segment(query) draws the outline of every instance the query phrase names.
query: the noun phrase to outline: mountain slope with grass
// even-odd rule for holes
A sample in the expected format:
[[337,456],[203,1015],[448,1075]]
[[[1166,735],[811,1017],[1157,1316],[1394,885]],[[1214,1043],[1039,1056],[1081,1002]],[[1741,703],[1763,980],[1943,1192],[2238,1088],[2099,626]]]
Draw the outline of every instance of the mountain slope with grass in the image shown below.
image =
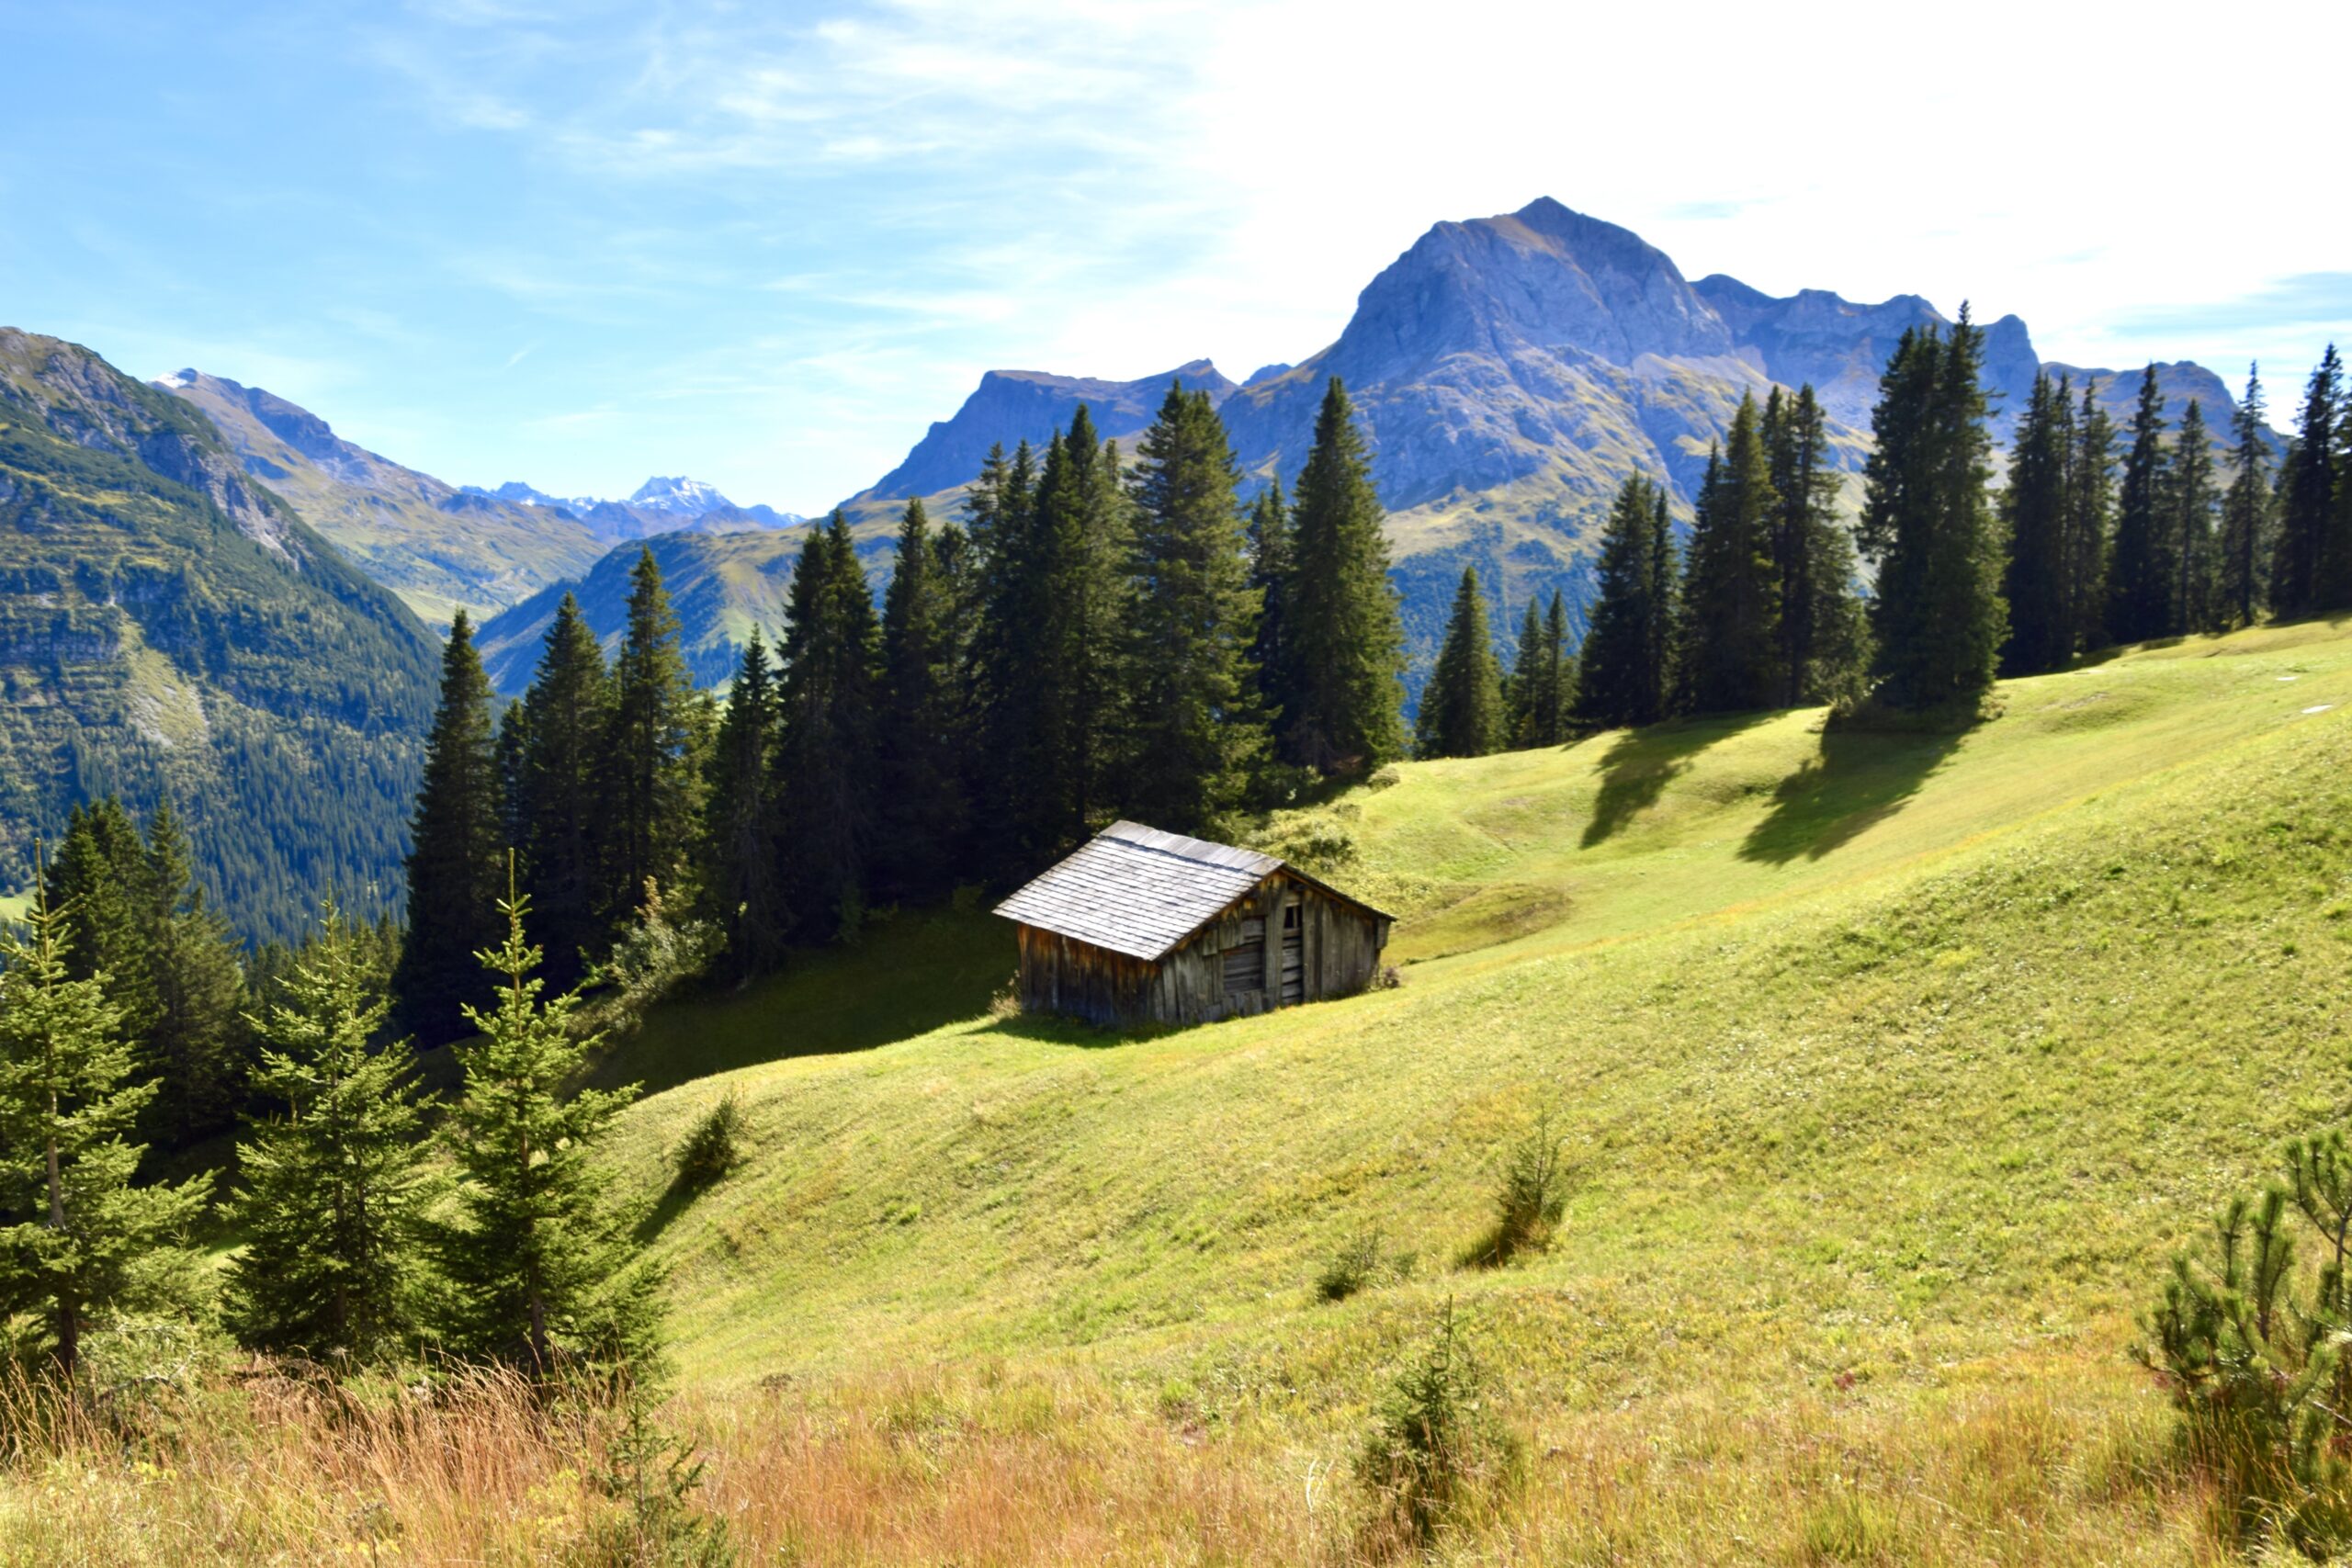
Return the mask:
[[[1855,1531],[1858,1561],[1966,1561],[1959,1543],[2006,1531],[1993,1561],[2173,1562],[2204,1528],[2199,1480],[2166,1457],[2164,1396],[2124,1356],[2170,1249],[2198,1235],[2221,1200],[2267,1175],[2278,1143],[2352,1111],[2339,982],[2352,931],[2352,638],[2305,625],[2191,641],[2001,688],[2001,716],[1963,736],[1825,735],[1817,712],[1688,722],[1546,752],[1425,764],[1270,829],[1270,843],[1319,850],[1318,870],[1398,913],[1399,989],[1207,1028],[1124,1040],[1047,1021],[974,1016],[899,1042],[800,1001],[863,961],[902,1018],[977,1010],[1011,963],[1010,940],[976,914],[878,928],[864,953],[656,1018],[604,1071],[656,1080],[699,1041],[761,1062],[654,1094],[628,1115],[625,1167],[654,1208],[643,1233],[674,1270],[681,1369],[699,1387],[870,1390],[917,1367],[983,1364],[1009,1386],[1046,1380],[1071,1414],[1208,1444],[1200,1464],[1292,1477],[1263,1521],[1305,1541],[1330,1532],[1299,1472],[1340,1475],[1385,1377],[1451,1298],[1533,1456],[1526,1490],[1482,1529],[1490,1541],[1614,1540],[1638,1561],[1702,1561],[1746,1529],[1762,1561],[1819,1561],[1818,1531]],[[1557,1242],[1500,1269],[1468,1267],[1507,1150],[1547,1112],[1572,1176]],[[706,1193],[667,1186],[665,1159],[698,1117],[730,1094],[743,1109],[745,1163]],[[1351,1238],[1378,1235],[1373,1287],[1329,1304],[1315,1281]]]
[[36,835],[55,839],[71,807],[115,791],[142,816],[168,795],[190,834],[201,880],[246,935],[298,932],[326,890],[369,912],[394,898],[432,693],[432,640],[415,617],[253,477],[197,409],[119,372],[89,351],[58,340],[0,329],[0,888],[28,884]]

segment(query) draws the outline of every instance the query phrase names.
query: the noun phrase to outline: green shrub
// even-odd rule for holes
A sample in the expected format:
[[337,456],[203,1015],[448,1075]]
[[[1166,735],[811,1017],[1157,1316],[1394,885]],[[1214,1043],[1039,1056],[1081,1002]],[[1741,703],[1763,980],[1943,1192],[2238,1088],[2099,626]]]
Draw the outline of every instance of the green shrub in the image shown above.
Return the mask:
[[1504,1166],[1502,1182],[1494,1199],[1496,1218],[1491,1230],[1470,1248],[1466,1260],[1481,1267],[1501,1267],[1523,1252],[1539,1251],[1549,1246],[1565,1209],[1567,1175],[1560,1160],[1559,1145],[1548,1111],[1539,1117],[1535,1127],[1513,1147]]
[[1327,1302],[1339,1302],[1371,1285],[1383,1264],[1383,1237],[1377,1230],[1361,1233],[1349,1238],[1325,1267],[1316,1283],[1317,1298]]
[[[2180,1438],[2192,1462],[2217,1483],[2225,1533],[2239,1537],[2274,1530],[2304,1554],[2320,1557],[2352,1542],[2352,1463],[2345,1454],[2352,1427],[2352,1362],[2343,1352],[2352,1341],[2352,1154],[2340,1133],[2292,1144],[2287,1153],[2290,1182],[2231,1202],[2215,1225],[2210,1259],[2177,1256],[2159,1306],[2143,1321],[2147,1338],[2133,1353],[2164,1378],[2180,1417]],[[2315,1238],[2311,1258],[2298,1258],[2295,1233]]]
[[1449,1525],[1462,1523],[1489,1504],[1519,1477],[1523,1453],[1515,1437],[1496,1418],[1486,1378],[1448,1301],[1422,1353],[1398,1374],[1359,1456],[1356,1472],[1375,1501],[1370,1532],[1375,1544],[1427,1547]]
[[731,1091],[724,1096],[699,1120],[680,1146],[675,1156],[678,1183],[688,1190],[699,1190],[720,1180],[741,1161],[740,1141],[745,1128],[745,1119],[739,1098]]
[[653,1424],[648,1396],[633,1389],[626,1393],[621,1425],[612,1435],[591,1481],[611,1506],[594,1520],[582,1551],[571,1553],[569,1568],[732,1568],[740,1557],[725,1521],[704,1513],[694,1501],[706,1467],[687,1445]]

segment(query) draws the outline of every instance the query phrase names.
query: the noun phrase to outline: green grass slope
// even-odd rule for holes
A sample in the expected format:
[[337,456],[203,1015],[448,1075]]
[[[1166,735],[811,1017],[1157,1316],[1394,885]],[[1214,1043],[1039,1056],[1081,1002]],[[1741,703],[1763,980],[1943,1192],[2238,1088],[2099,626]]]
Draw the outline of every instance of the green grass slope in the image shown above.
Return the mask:
[[[2133,1272],[2292,1126],[2343,1104],[2333,991],[2345,926],[2342,765],[2352,746],[2352,643],[2322,626],[2188,644],[2005,688],[2005,716],[1966,738],[1822,736],[1817,713],[1688,723],[1551,752],[1407,766],[1402,784],[1342,801],[1334,817],[1358,848],[1333,874],[1403,914],[1392,954],[1410,962],[1400,991],[1127,1043],[1047,1022],[971,1021],[877,1049],[775,1061],[656,1096],[632,1114],[630,1156],[646,1176],[696,1109],[729,1089],[750,1097],[759,1161],[668,1226],[660,1245],[680,1265],[689,1364],[719,1376],[875,1353],[1213,1340],[1304,1314],[1303,1283],[1341,1234],[1373,1224],[1436,1261],[1476,1227],[1490,1147],[1544,1103],[1562,1113],[1589,1181],[1563,1247],[1532,1270],[1448,1284],[1501,1291],[1610,1272],[1667,1244],[1639,1273],[1669,1297],[1735,1239],[1764,1240],[1808,1312],[1831,1296],[1975,1319],[1988,1307],[1960,1279],[2004,1280],[1991,1322],[2064,1276],[2064,1299],[2099,1314],[2128,1307]],[[629,1071],[703,1041],[712,1066],[755,1051],[763,1010],[780,1056],[806,1027],[797,987],[853,986],[841,961],[737,1007],[723,1051],[704,1017],[656,1024]],[[929,989],[969,1001],[1010,957],[978,935],[944,966],[895,943],[865,974],[909,1011]],[[2022,1252],[2036,1216],[2067,1227],[2064,1260]]]
[[[2078,672],[2006,684],[2004,715],[1964,738],[1823,737],[1817,713],[1678,725],[1545,753],[1419,765],[1287,830],[1355,843],[1338,877],[1398,909],[1402,987],[1249,1021],[1125,1040],[1049,1021],[973,1018],[888,1045],[800,1055],[802,995],[848,983],[841,967],[741,998],[727,1060],[755,1048],[763,1010],[781,1059],[686,1083],[642,1101],[624,1122],[620,1158],[641,1191],[662,1195],[668,1151],[721,1093],[746,1104],[750,1163],[698,1199],[668,1192],[645,1231],[674,1271],[679,1360],[691,1384],[852,1379],[933,1361],[1076,1369],[1176,1422],[1271,1423],[1283,1445],[1340,1460],[1395,1358],[1454,1298],[1525,1424],[1554,1450],[1632,1420],[1657,1452],[1696,1450],[1724,1477],[1763,1474],[1711,1424],[1796,1410],[1936,1432],[1986,1387],[2152,1422],[2163,1400],[2123,1355],[2166,1255],[2269,1168],[2280,1141],[2348,1111],[2342,980],[2352,928],[2352,638],[2312,625],[2143,650]],[[1577,1174],[1565,1226],[1549,1252],[1500,1269],[1464,1268],[1506,1146],[1548,1108]],[[1344,1239],[1370,1230],[1408,1260],[1361,1297],[1324,1305],[1311,1282]],[[978,988],[882,942],[863,962],[910,1010],[969,999]],[[618,1072],[707,1034],[707,1019],[630,1045]],[[2014,1458],[2036,1486],[2081,1483],[2078,1459]]]

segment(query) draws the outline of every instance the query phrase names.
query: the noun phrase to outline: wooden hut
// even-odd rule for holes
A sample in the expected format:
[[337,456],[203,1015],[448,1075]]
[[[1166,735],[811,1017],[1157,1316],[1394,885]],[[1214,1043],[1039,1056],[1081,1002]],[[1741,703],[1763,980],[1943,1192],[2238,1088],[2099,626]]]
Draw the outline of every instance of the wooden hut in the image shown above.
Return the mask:
[[1393,923],[1390,917],[1270,856],[1120,821],[1006,899],[995,911],[1018,925],[1021,1000],[1025,1010],[1072,1015],[1112,1028],[1149,1021],[1191,1024],[1358,992],[1373,979]]

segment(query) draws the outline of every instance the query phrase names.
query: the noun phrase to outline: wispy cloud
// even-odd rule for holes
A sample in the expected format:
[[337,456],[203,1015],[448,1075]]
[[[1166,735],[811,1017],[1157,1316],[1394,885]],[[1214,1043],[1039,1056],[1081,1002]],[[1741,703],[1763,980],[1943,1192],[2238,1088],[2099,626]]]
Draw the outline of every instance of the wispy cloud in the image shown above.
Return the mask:
[[2143,306],[2116,312],[2113,326],[2121,332],[2154,333],[2183,330],[2205,332],[2307,327],[2332,333],[2352,331],[2352,271],[2309,272],[2279,278],[2258,289],[2234,298],[2199,302]]

